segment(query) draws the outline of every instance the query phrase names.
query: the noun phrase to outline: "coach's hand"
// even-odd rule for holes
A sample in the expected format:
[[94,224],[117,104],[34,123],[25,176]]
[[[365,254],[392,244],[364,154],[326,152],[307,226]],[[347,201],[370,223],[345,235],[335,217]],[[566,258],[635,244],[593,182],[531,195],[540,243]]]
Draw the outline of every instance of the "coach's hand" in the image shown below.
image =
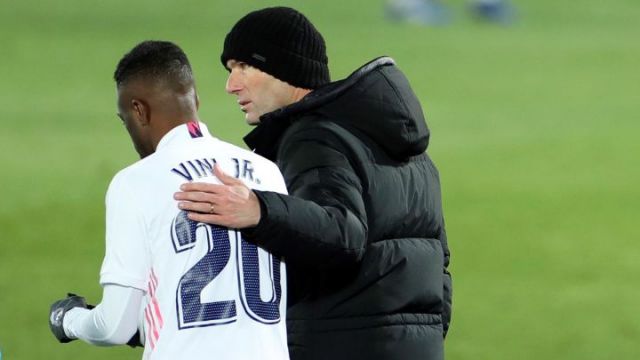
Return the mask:
[[256,194],[240,180],[224,173],[217,163],[214,168],[214,174],[223,184],[195,183],[186,183],[181,186],[181,192],[175,193],[174,198],[179,201],[178,207],[183,210],[188,211],[188,218],[194,221],[218,225],[230,228],[241,229],[256,226],[260,220],[260,205]]
[[77,307],[88,308],[85,298],[74,294],[69,293],[67,298],[54,302],[50,309],[49,321],[50,329],[59,342],[66,343],[75,340],[68,337],[65,333],[63,325],[64,315],[71,309]]

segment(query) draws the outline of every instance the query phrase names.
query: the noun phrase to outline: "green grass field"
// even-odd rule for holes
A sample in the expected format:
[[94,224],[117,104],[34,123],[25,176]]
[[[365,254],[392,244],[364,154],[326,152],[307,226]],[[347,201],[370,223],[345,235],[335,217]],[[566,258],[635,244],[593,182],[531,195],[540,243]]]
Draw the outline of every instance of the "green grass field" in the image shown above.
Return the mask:
[[[637,119],[640,108],[640,5],[636,0],[584,1],[518,0],[519,22],[508,28],[475,23],[463,12],[463,0],[452,1],[457,17],[449,27],[431,28],[385,22],[381,1],[306,1],[277,2],[299,8],[315,23],[327,41],[333,79],[339,79],[377,55],[391,55],[408,76],[423,104],[432,132],[430,152],[440,169],[454,276],[454,320],[446,343],[447,359],[511,360],[516,359],[640,359],[640,232],[638,222],[640,211],[640,124]],[[167,39],[179,43],[190,57],[198,80],[202,117],[217,137],[239,144],[248,130],[234,100],[223,92],[226,73],[218,61],[224,35],[236,20],[250,10],[277,3],[269,1],[141,1],[63,2],[23,0],[0,3],[0,318],[0,348],[5,359],[139,359],[142,352],[125,348],[98,348],[79,342],[60,346],[49,332],[47,318],[49,305],[68,291],[81,293],[94,303],[100,300],[98,274],[104,250],[104,193],[112,175],[137,159],[125,130],[116,116],[113,71],[121,55],[143,39]]]

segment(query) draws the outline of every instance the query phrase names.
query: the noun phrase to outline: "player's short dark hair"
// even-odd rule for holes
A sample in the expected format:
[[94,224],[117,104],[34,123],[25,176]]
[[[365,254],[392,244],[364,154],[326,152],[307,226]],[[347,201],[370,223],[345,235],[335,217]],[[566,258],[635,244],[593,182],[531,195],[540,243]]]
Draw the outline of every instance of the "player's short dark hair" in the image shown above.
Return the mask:
[[114,74],[114,79],[118,87],[135,78],[143,78],[155,81],[164,81],[173,88],[184,90],[194,85],[194,81],[191,66],[186,55],[179,46],[171,42],[165,41],[154,41],[148,40],[140,43],[122,57],[118,64]]

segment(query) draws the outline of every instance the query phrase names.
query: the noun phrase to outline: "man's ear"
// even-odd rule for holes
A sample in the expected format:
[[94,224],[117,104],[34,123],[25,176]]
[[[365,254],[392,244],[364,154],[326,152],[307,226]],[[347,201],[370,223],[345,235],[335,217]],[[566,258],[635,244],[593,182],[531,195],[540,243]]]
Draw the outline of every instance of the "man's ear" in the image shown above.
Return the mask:
[[132,99],[131,101],[132,111],[135,118],[141,126],[146,126],[150,124],[151,118],[150,109],[147,103],[142,100],[138,99]]
[[196,110],[199,110],[199,106],[200,102],[198,93],[196,92],[194,92],[195,96],[195,102]]

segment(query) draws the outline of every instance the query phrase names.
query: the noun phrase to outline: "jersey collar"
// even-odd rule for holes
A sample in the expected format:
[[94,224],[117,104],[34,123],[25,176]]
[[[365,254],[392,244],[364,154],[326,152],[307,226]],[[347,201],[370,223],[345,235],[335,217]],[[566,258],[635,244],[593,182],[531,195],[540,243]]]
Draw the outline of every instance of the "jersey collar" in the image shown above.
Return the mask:
[[185,142],[190,140],[194,140],[200,138],[211,137],[207,127],[204,123],[197,121],[190,121],[190,122],[177,126],[172,129],[164,135],[156,147],[156,151],[161,148],[169,145],[174,142]]

